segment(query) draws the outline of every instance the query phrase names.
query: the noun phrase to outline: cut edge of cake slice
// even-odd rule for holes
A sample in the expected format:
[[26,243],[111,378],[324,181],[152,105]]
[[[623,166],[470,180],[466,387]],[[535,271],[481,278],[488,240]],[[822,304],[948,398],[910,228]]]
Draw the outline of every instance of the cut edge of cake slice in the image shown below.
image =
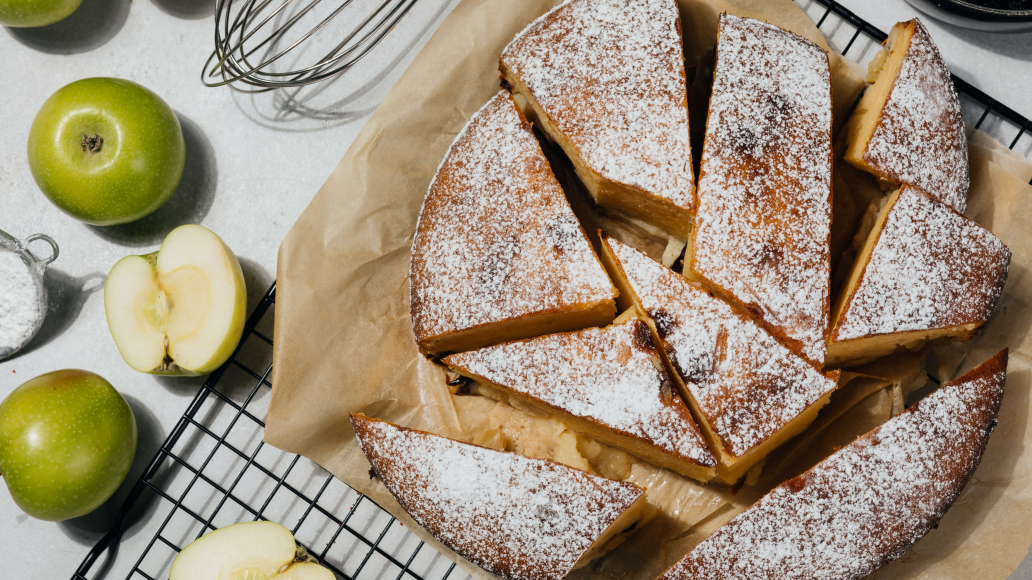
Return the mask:
[[997,420],[1005,388],[1008,351],[1004,349],[963,376],[947,384],[872,431],[855,440],[798,477],[787,480],[703,541],[663,574],[659,580],[717,580],[737,578],[778,578],[786,580],[809,580],[813,578],[861,579],[903,554],[913,544],[938,525],[977,470]]
[[[868,65],[868,86],[846,126],[847,147],[843,158],[852,165],[875,176],[886,189],[896,189],[904,183],[911,183],[961,213],[965,213],[970,182],[966,133],[958,97],[949,72],[933,40],[921,21],[917,18],[893,25],[883,48]],[[915,137],[901,137],[899,133],[916,133],[934,131],[935,135],[917,135],[918,139],[934,137],[936,149],[912,151],[905,148]],[[921,92],[927,98],[929,90],[943,92],[935,102],[938,107],[916,102],[908,94]],[[921,58],[911,50],[916,38],[924,62],[915,62]],[[929,87],[928,78],[917,78],[921,72],[934,77],[935,87]],[[909,66],[906,79],[899,79],[905,63]],[[880,128],[881,133],[872,151],[872,139]],[[892,99],[892,108],[885,112]]]
[[[911,185],[905,185],[892,193],[885,201],[862,249],[858,254],[832,309],[827,362],[828,367],[868,362],[903,349],[915,351],[930,342],[947,339],[968,340],[974,337],[994,312],[1007,277],[1011,251],[999,239],[970,219]],[[954,256],[958,267],[966,267],[972,270],[962,281],[978,292],[964,293],[964,297],[981,296],[989,302],[980,307],[980,315],[946,323],[942,321],[927,328],[899,329],[893,332],[879,332],[869,327],[862,337],[841,338],[843,324],[847,316],[862,319],[862,312],[852,313],[853,309],[864,310],[857,305],[859,287],[867,272],[879,243],[890,244],[892,240],[882,240],[886,224],[902,195],[906,197],[908,204],[924,205],[927,213],[933,212],[954,224],[951,237],[956,244],[975,244],[975,238],[969,232],[979,232],[995,255],[988,256],[987,263],[977,262],[976,249],[968,247],[968,256]],[[948,296],[925,296],[926,301],[934,302],[932,308],[945,308],[939,303]],[[895,258],[907,258],[896,251],[904,248],[885,248]],[[878,302],[878,312],[887,313],[891,304]],[[923,280],[911,280],[915,285]],[[951,309],[953,315],[960,309]],[[897,321],[897,326],[902,325],[903,321]],[[976,287],[980,281],[982,288]],[[893,231],[890,235],[899,236]]]
[[[556,179],[525,116],[510,95],[502,90],[469,119],[450,147],[429,186],[413,239],[409,278],[412,327],[421,354],[435,356],[538,335],[609,324],[616,315],[616,292]],[[506,217],[514,222],[505,230],[472,220]],[[532,268],[520,253],[530,247],[539,259]],[[521,199],[493,201],[489,208],[482,199],[519,194]],[[498,180],[498,173],[519,171],[517,180]],[[528,226],[535,226],[540,239],[524,240]],[[491,293],[476,289],[490,285]]]
[[497,391],[488,396],[507,402],[512,397],[557,418],[569,427],[601,442],[624,450],[654,465],[703,482],[713,479],[717,463],[691,414],[678,393],[646,322],[629,310],[619,317],[611,326],[550,335],[502,344],[448,356],[442,362],[460,374],[477,382],[478,391],[486,386]]
[[[603,232],[598,232],[602,242],[601,260],[619,291],[618,303],[622,309],[634,308],[638,316],[647,322],[657,345],[662,346],[658,350],[670,374],[674,379],[718,462],[716,476],[727,483],[736,483],[772,451],[800,433],[813,422],[818,412],[827,404],[837,387],[840,375],[837,370],[824,374],[807,360],[797,356],[782,345],[773,336],[767,336],[774,347],[783,350],[784,354],[796,360],[834,385],[779,429],[740,455],[736,455],[729,451],[722,438],[713,427],[687,385],[678,368],[670,358],[668,351],[671,347],[664,341],[653,317],[643,305],[614,249],[614,244],[619,244],[640,255],[643,260],[654,261],[650,258],[612,238]],[[762,334],[767,331],[750,317],[734,309],[731,305],[724,303],[730,315],[756,327]],[[670,271],[680,281],[701,293],[709,293],[705,289],[697,287],[689,280]],[[656,265],[667,269],[657,262]]]
[[606,325],[614,319],[616,310],[613,302],[592,305],[588,305],[541,313],[526,318],[485,324],[430,338],[419,343],[422,353],[434,356],[445,356],[449,353],[463,352],[500,343],[559,332],[563,332]]
[[[643,186],[629,183],[633,178],[620,179],[611,167],[595,167],[587,160],[581,146],[562,131],[528,85],[529,79],[521,77],[513,68],[521,68],[514,61],[516,48],[530,42],[560,18],[567,17],[564,12],[582,9],[599,0],[570,0],[559,5],[530,24],[513,39],[499,57],[499,68],[502,85],[526,103],[527,115],[540,127],[547,138],[561,148],[572,164],[576,173],[598,205],[611,211],[615,217],[624,217],[657,227],[679,239],[687,239],[693,224],[695,204],[695,182],[689,141],[687,91],[682,42],[682,30],[679,12],[673,0],[641,0],[636,3],[643,11],[648,3],[667,2],[671,5],[680,69],[671,73],[679,76],[680,98],[684,116],[684,141],[682,152],[686,159],[680,170],[685,172],[684,189],[676,194],[683,199],[678,202]],[[615,149],[625,144],[613,143],[608,149]],[[535,53],[536,58],[544,58],[541,54]],[[597,45],[591,49],[599,50]]]
[[610,480],[546,459],[536,459],[505,451],[491,449],[353,413],[349,416],[362,450],[372,465],[373,472],[409,515],[440,542],[474,564],[510,580],[559,580],[615,548],[633,532],[646,504],[646,491],[635,484]]
[[877,126],[881,113],[902,66],[905,54],[911,38],[917,29],[915,20],[897,23],[893,26],[882,48],[868,65],[867,83],[872,83],[865,90],[847,124],[847,148],[842,158],[858,168],[879,178],[884,184],[899,185],[882,172],[868,164],[864,157],[864,152]]

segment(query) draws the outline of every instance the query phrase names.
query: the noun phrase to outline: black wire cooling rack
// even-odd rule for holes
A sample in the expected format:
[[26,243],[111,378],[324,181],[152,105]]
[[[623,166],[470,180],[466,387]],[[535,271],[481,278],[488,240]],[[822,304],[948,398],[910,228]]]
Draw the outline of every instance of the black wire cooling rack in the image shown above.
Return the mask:
[[[189,542],[210,530],[241,521],[259,519],[274,520],[292,529],[296,539],[343,579],[445,580],[468,575],[455,569],[455,564],[421,542],[389,514],[309,460],[265,445],[262,441],[271,386],[272,351],[272,313],[275,303],[275,283],[249,318],[241,345],[230,361],[210,375],[122,505],[112,530],[96,543],[73,575],[71,580],[138,579],[164,580],[175,555]],[[825,0],[797,1],[827,37],[831,47],[863,65],[874,57],[887,35],[836,2]],[[1032,122],[958,77],[954,77],[966,120],[1027,156],[1032,150]]]
[[455,564],[425,545],[384,510],[307,459],[280,451],[262,442],[271,387],[272,325],[276,284],[272,285],[248,320],[240,346],[228,362],[210,375],[124,502],[112,530],[93,547],[74,574],[72,580],[120,578],[155,580],[166,578],[172,561],[182,547],[209,530],[241,521],[260,519],[276,521],[291,529],[297,539],[342,579],[381,578],[424,580],[445,580],[456,577]]

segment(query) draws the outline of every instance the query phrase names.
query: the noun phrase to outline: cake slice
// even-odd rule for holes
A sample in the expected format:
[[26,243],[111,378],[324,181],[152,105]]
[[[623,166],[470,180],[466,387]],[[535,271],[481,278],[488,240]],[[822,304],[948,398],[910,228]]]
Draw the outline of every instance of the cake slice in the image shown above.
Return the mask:
[[668,374],[646,323],[636,317],[605,328],[593,328],[503,344],[449,356],[442,361],[461,374],[559,417],[567,425],[600,441],[623,449],[653,464],[702,481],[712,479],[716,462]]
[[621,307],[635,306],[642,315],[648,317],[656,339],[718,461],[717,475],[727,482],[735,482],[772,450],[807,427],[826,403],[837,386],[838,371],[827,376],[782,345],[749,317],[647,256],[603,234],[602,258],[620,290]]
[[684,61],[678,7],[675,0],[569,0],[534,21],[510,43],[499,58],[503,83],[529,103],[529,113],[537,125],[565,151],[596,203],[609,212],[656,226],[683,240],[688,238],[694,212],[694,178],[691,158]]
[[471,118],[450,148],[431,183],[420,214],[413,242],[410,277],[411,318],[419,349],[425,354],[438,355],[547,333],[608,324],[615,316],[614,290],[556,180],[527,121],[509,94],[501,91]]
[[609,480],[548,460],[534,459],[508,452],[488,449],[351,413],[351,420],[360,444],[375,473],[410,516],[437,539],[463,557],[490,572],[512,580],[560,580],[617,544],[636,524],[645,501],[644,490],[633,484]]
[[1007,353],[1006,349],[956,381],[946,385],[876,429],[854,441],[807,472],[780,485],[746,511],[722,527],[666,572],[660,580],[774,579],[785,580],[823,579],[854,580],[865,576],[899,556],[939,522],[975,472],[996,422],[1006,379]]
[[961,213],[965,213],[970,179],[967,143],[959,99],[948,69],[924,25],[918,19],[894,25],[890,32],[886,48],[869,64],[870,76],[876,76],[874,84],[866,89],[847,126],[847,149],[844,157],[848,162],[896,187],[903,183],[912,184]]
[[699,205],[686,270],[708,289],[749,313],[796,354],[821,367],[826,355],[830,285],[830,238],[832,179],[832,123],[831,78],[827,54],[818,46],[790,32],[756,20],[724,14],[720,16],[713,83],[698,188]]
[[1011,252],[998,238],[981,226],[907,184],[888,197],[836,303],[828,351],[828,365],[865,362],[904,348],[915,350],[931,340],[947,337],[963,340],[971,339],[991,316],[1000,298],[1007,276]]

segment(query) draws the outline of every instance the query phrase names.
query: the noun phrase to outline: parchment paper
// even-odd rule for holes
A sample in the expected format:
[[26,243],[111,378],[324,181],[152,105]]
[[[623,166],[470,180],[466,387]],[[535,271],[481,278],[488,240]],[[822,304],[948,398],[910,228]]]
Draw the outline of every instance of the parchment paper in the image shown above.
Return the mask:
[[[474,112],[498,91],[497,58],[510,39],[556,0],[466,0],[456,7],[389,94],[283,242],[279,256],[272,399],[264,438],[270,445],[307,456],[384,507],[437,550],[455,556],[413,523],[378,481],[368,479],[368,465],[356,443],[346,415],[357,412],[460,439],[470,437],[463,427],[486,417],[495,404],[480,397],[453,397],[446,389],[442,370],[418,355],[411,333],[407,280],[411,238],[426,188],[449,144]],[[1014,251],[1009,278],[998,313],[980,336],[968,344],[937,349],[944,371],[953,374],[971,367],[1006,345],[1012,347],[1007,389],[998,426],[977,474],[939,527],[879,575],[904,578],[1004,578],[1017,566],[1032,540],[1028,517],[1032,507],[1029,413],[1031,295],[1032,242],[1026,227],[1032,196],[1025,174],[1032,176],[1032,168],[983,134],[971,133],[972,190],[968,214],[1002,238]],[[805,469],[831,451],[889,418],[904,393],[919,386],[924,352],[898,355],[846,374],[841,387],[810,429],[770,456],[758,481],[737,491],[718,485],[704,486],[643,465],[635,475],[663,505],[664,512],[612,554],[577,575],[649,580],[780,480]],[[810,19],[789,0],[681,0],[687,63],[699,63],[715,40],[717,15],[722,11],[764,19],[827,46]],[[837,243],[845,264],[848,241],[870,205],[878,202],[866,175],[836,169],[835,205],[852,210],[834,219],[835,226],[850,230]],[[835,125],[840,128],[864,84],[853,65],[833,55]],[[480,579],[490,575],[459,559],[461,566]]]

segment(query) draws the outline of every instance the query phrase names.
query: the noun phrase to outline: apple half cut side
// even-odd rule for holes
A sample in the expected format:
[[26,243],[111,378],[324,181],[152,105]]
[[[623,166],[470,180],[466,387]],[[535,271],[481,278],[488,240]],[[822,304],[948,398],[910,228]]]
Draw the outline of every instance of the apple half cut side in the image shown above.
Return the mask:
[[104,300],[108,325],[119,352],[130,367],[141,372],[168,375],[200,375],[213,371],[228,359],[240,341],[245,323],[247,298],[245,284],[239,262],[230,248],[213,232],[198,225],[183,225],[170,232],[157,252],[141,256],[128,256],[118,261],[110,272],[105,283]]
[[334,580],[335,575],[309,555],[303,546],[296,544],[291,532],[281,525],[266,521],[255,521],[235,524],[209,532],[186,546],[173,561],[169,574],[169,580]]

